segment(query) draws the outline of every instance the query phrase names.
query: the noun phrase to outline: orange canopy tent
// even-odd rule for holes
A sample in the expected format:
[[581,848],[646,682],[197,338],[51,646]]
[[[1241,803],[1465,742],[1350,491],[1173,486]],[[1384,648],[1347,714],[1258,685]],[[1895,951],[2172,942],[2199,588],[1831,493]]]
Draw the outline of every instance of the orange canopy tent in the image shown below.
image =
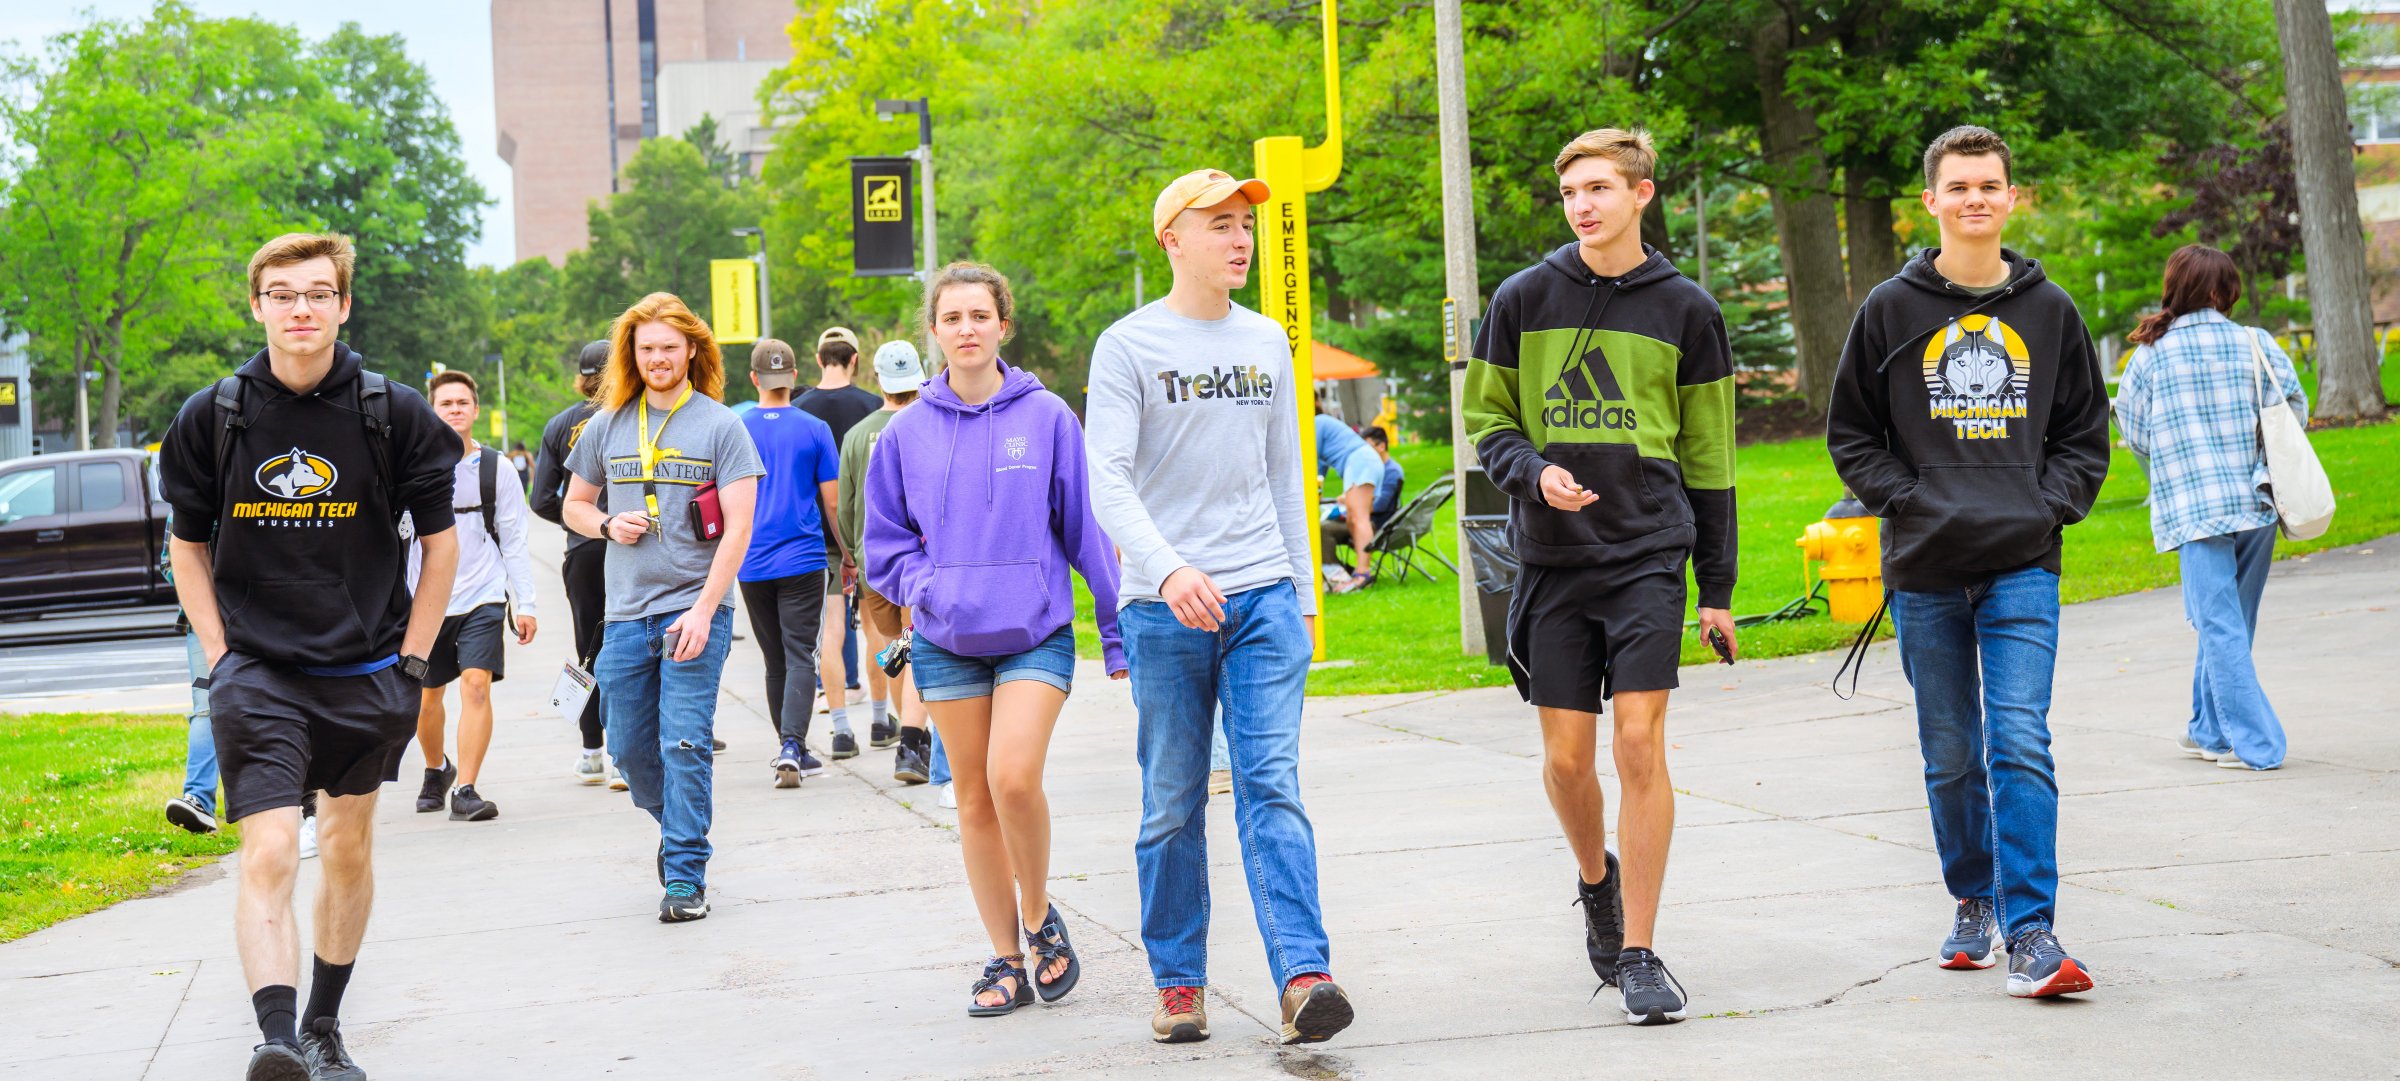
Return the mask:
[[1344,380],[1376,376],[1381,374],[1375,364],[1355,354],[1320,341],[1311,343],[1313,377],[1319,380]]

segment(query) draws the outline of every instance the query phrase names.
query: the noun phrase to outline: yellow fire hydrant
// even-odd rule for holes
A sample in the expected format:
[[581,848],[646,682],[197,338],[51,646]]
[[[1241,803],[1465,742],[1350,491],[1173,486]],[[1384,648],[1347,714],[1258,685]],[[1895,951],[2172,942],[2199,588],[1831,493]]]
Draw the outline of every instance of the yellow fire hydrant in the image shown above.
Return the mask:
[[1828,510],[1823,521],[1810,524],[1796,543],[1806,562],[1822,561],[1819,577],[1828,584],[1830,616],[1838,622],[1863,623],[1871,618],[1882,601],[1883,589],[1880,577],[1879,520],[1848,493]]

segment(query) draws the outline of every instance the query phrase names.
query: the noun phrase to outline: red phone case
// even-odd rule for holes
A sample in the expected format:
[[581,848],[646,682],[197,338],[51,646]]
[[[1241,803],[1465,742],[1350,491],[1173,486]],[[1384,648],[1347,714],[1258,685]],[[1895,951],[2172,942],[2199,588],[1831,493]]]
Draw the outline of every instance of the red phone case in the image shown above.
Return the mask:
[[693,530],[696,536],[703,541],[713,541],[722,535],[724,522],[716,485],[713,481],[698,487],[689,506],[689,513]]

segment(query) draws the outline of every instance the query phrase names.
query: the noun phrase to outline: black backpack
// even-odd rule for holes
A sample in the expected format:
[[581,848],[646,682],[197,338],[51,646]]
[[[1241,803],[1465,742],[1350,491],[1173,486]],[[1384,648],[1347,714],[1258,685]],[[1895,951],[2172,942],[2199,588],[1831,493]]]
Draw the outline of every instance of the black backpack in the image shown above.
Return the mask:
[[[375,451],[373,455],[379,489],[389,491],[395,470],[391,462],[391,450],[388,383],[384,375],[364,369],[362,357],[362,367],[353,385],[351,410],[361,417]],[[218,380],[214,392],[214,406],[219,420],[216,439],[216,473],[221,493],[227,483],[235,435],[250,423],[243,404],[243,380],[237,375],[228,375]],[[399,510],[397,498],[391,501],[396,521]]]
[[499,456],[492,447],[482,447],[479,451],[479,508],[453,508],[457,511],[479,510],[488,536],[496,548],[501,541],[496,528],[496,502]]

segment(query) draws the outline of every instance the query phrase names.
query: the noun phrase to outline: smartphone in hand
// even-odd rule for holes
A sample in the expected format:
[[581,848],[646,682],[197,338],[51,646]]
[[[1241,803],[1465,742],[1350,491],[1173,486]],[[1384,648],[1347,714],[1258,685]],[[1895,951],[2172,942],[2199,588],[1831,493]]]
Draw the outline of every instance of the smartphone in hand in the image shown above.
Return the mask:
[[1706,637],[1710,645],[1719,657],[1722,664],[1731,665],[1736,662],[1731,647],[1721,632],[1712,627],[1707,632]]
[[661,651],[660,655],[662,659],[673,660],[679,643],[680,633],[672,628],[670,628],[661,633]]

